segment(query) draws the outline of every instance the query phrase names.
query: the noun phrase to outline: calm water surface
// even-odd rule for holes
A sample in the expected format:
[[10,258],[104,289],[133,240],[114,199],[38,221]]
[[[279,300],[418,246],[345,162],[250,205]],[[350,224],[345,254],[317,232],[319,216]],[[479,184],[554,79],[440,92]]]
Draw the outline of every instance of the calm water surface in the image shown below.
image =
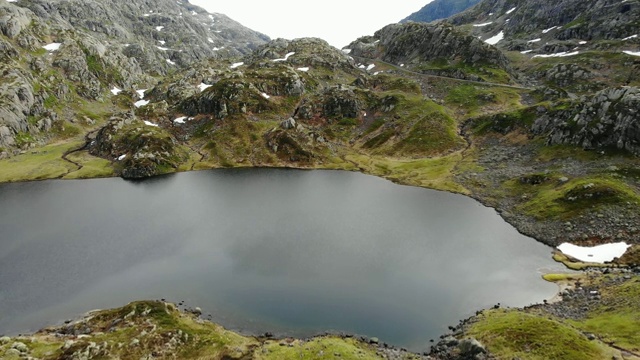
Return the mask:
[[281,335],[306,336],[329,330],[341,331],[379,337],[383,341],[418,351],[429,347],[429,339],[436,338],[463,317],[498,302],[510,306],[522,306],[551,297],[557,289],[540,278],[542,272],[559,267],[550,258],[551,249],[519,234],[493,211],[468,198],[447,193],[397,185],[382,179],[351,172],[260,169],[238,169],[185,173],[138,182],[111,179],[37,182],[0,185],[0,335],[36,330],[79,315],[91,309],[121,306],[133,300],[162,298],[200,308],[226,327],[248,333],[274,332]]

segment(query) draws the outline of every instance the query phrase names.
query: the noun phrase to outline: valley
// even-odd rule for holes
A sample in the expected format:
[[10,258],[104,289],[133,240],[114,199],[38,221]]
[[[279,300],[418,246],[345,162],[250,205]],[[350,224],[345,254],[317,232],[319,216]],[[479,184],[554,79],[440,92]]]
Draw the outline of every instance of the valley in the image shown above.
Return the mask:
[[[630,250],[609,264],[583,263],[557,252],[554,258],[581,273],[550,277],[569,289],[560,302],[519,309],[489,309],[455,327],[429,354],[391,354],[378,345],[342,337],[278,344],[276,348],[317,352],[315,341],[329,341],[323,345],[362,349],[364,355],[388,357],[565,359],[638,358],[639,344],[635,336],[640,308],[633,302],[640,254],[640,38],[640,2],[564,0],[547,4],[485,0],[445,20],[391,24],[338,50],[319,38],[270,39],[220,14],[211,14],[186,2],[111,1],[95,7],[76,6],[75,0],[0,0],[0,182],[118,177],[134,181],[179,172],[228,168],[283,168],[356,171],[385,178],[396,183],[464,194],[495,210],[521,233],[552,247],[565,243],[587,246],[625,242]],[[274,340],[231,336],[241,343],[237,354],[227,348],[212,358],[259,358],[260,354],[277,354]],[[149,321],[178,321],[191,334],[200,333],[203,326],[186,314],[169,310]],[[140,302],[129,307],[168,308],[164,302]],[[41,333],[46,349],[60,347],[59,341]],[[459,342],[468,336],[481,341],[483,350]],[[68,358],[80,348],[73,348],[48,358]],[[518,339],[509,338],[516,326],[524,327]],[[104,328],[88,317],[80,322],[94,326]],[[548,345],[566,337],[561,348]],[[0,355],[9,350],[9,342],[0,346]],[[88,358],[105,356],[90,349]]]

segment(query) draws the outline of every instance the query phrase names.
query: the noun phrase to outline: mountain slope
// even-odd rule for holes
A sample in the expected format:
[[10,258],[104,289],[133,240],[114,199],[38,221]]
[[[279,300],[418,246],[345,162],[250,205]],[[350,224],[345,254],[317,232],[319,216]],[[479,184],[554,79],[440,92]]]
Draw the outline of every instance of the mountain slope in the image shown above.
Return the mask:
[[153,77],[161,76],[204,59],[215,58],[222,59],[245,54],[269,39],[265,36],[248,29],[221,14],[211,14],[186,2],[112,0],[104,2],[91,2],[71,0],[22,0],[18,2],[0,1],[0,68],[3,72],[0,91],[0,157],[7,156],[21,148],[27,148],[54,138],[67,138],[102,120],[99,114],[109,106],[103,106],[110,90],[117,93],[123,90],[132,92],[157,82]]
[[435,20],[444,19],[461,12],[477,4],[481,0],[434,0],[426,5],[418,11],[405,18],[401,22],[413,21],[420,22],[430,22]]

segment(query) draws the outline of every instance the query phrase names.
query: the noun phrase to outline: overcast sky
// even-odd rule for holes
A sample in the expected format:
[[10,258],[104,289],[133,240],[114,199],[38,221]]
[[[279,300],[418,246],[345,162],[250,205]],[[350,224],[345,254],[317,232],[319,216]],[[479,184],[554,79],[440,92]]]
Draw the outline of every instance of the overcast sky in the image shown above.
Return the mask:
[[327,0],[321,1],[295,0],[271,0],[267,1],[253,0],[190,0],[190,3],[200,6],[211,12],[222,13],[250,28],[263,33],[274,39],[280,37],[290,39],[302,37],[319,37],[339,48],[346,46],[352,41],[363,35],[371,35],[377,30],[388,24],[397,22],[426,5],[431,0],[401,0],[379,3],[369,0]]

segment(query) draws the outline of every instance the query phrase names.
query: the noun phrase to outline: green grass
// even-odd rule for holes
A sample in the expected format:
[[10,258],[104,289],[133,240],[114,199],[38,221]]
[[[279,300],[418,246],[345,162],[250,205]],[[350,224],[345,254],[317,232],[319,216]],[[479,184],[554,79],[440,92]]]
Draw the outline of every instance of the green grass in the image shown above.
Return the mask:
[[542,276],[544,280],[548,281],[549,282],[558,282],[573,281],[578,280],[583,278],[585,276],[581,273],[575,274],[562,274],[552,273],[550,274],[546,274]]
[[640,351],[640,281],[636,278],[618,286],[605,286],[601,288],[602,305],[591,311],[586,320],[582,321],[574,321],[571,323],[585,331],[594,333],[599,335],[604,342],[613,342],[617,345],[629,350],[637,352]]
[[556,320],[519,311],[498,309],[487,311],[477,317],[477,321],[471,325],[467,335],[476,338],[486,346],[489,351],[495,355],[497,359],[516,359],[545,360],[552,359],[575,360],[598,360],[610,358],[609,351],[602,345],[589,340],[581,333],[575,329]]
[[75,141],[65,142],[45,146],[36,150],[31,150],[23,154],[8,159],[0,160],[0,182],[9,182],[37,180],[58,178],[77,168],[74,165],[66,161],[61,158],[65,151],[76,148],[82,144],[82,140]]
[[522,184],[516,179],[505,182],[505,188],[510,189],[512,193],[516,195],[524,193],[533,192],[531,198],[518,206],[518,209],[529,215],[539,219],[569,219],[587,210],[592,210],[610,204],[624,204],[628,202],[636,203],[640,202],[640,194],[635,190],[622,181],[608,176],[602,175],[597,177],[591,176],[571,180],[563,184],[553,179],[544,184],[536,185],[528,185]]
[[67,158],[80,164],[83,166],[80,170],[74,171],[64,176],[64,179],[82,179],[114,176],[114,170],[110,161],[90,155],[87,151],[83,151],[70,154]]
[[293,360],[302,359],[333,359],[337,360],[342,359],[350,360],[361,359],[365,360],[370,359],[382,359],[382,357],[377,355],[375,349],[351,339],[344,339],[332,337],[315,338],[309,341],[292,341],[291,346],[287,345],[282,346],[280,341],[270,341],[265,344],[262,351],[256,352],[255,360],[284,360],[289,359]]
[[453,169],[459,164],[462,159],[462,155],[458,153],[450,155],[434,158],[429,158],[414,160],[402,160],[383,157],[354,154],[347,155],[345,159],[356,165],[357,168],[366,173],[386,178],[395,182],[404,184],[424,187],[446,191],[467,194],[469,191],[454,181],[453,176]]

